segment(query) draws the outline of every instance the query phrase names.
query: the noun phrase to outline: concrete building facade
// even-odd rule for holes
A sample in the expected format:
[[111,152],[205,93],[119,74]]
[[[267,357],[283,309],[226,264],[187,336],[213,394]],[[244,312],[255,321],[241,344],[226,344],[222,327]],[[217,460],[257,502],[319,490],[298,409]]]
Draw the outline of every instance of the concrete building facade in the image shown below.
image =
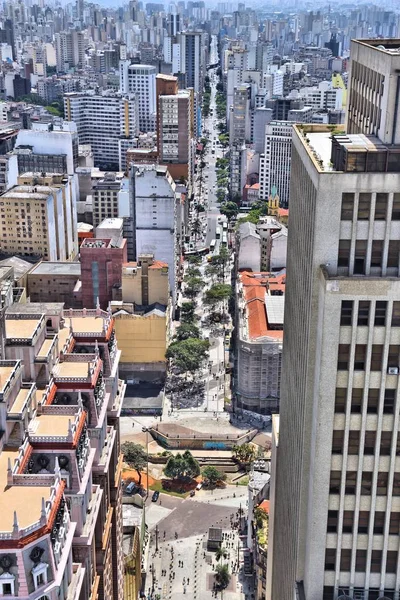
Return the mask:
[[157,72],[156,67],[152,65],[136,64],[130,64],[130,60],[120,61],[120,91],[125,94],[130,94],[135,93],[138,97],[138,116],[140,132],[154,131],[156,118],[156,76]]
[[[283,356],[281,407],[275,475],[271,490],[270,535],[267,575],[267,599],[293,600],[296,594],[307,600],[335,600],[338,596],[354,598],[399,598],[400,576],[398,559],[400,511],[399,427],[398,423],[400,358],[399,354],[400,314],[399,260],[400,250],[400,165],[395,150],[373,136],[355,135],[332,136],[328,127],[311,125],[302,130],[295,126],[293,138],[291,199],[287,270],[288,284],[285,307],[285,340]],[[379,165],[384,156],[391,172],[380,172]]]
[[281,202],[281,206],[287,207],[289,202],[289,194],[291,170],[292,124],[288,122],[282,122],[274,121],[266,125],[265,132],[265,141],[264,152],[260,157],[260,199],[265,201],[273,192],[273,187],[279,196]]

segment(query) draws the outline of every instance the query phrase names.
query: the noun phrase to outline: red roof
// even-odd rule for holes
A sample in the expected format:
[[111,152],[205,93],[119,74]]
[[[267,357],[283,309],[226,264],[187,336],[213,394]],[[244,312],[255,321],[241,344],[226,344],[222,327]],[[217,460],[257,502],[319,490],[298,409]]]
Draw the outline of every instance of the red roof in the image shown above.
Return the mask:
[[289,214],[289,209],[281,208],[279,208],[278,211],[278,215],[281,216],[288,216]]
[[239,274],[240,280],[243,286],[243,290],[246,306],[249,334],[250,339],[255,339],[266,336],[278,340],[283,340],[283,330],[269,329],[265,305],[265,293],[269,290],[270,292],[279,291],[285,292],[285,288],[286,272],[284,271],[278,275],[273,275],[270,273],[256,273],[244,271]]
[[265,513],[269,514],[270,506],[270,502],[269,500],[266,500],[262,501],[258,508],[259,508],[265,512]]

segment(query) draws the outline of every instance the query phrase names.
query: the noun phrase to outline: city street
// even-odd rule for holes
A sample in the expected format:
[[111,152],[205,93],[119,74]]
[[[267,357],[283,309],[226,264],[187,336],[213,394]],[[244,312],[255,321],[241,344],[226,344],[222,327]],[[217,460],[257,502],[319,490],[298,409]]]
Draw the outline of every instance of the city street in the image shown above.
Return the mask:
[[198,600],[213,598],[213,572],[217,564],[215,553],[207,551],[208,527],[222,527],[224,534],[223,547],[226,551],[227,556],[219,561],[228,565],[231,579],[227,589],[223,593],[225,600],[243,600],[250,597],[252,589],[252,580],[247,580],[243,573],[243,551],[245,544],[245,537],[238,534],[237,526],[239,513],[244,523],[246,515],[247,489],[230,486],[224,490],[202,491],[193,499],[182,500],[161,494],[161,506],[150,502],[145,514],[151,535],[146,559],[147,577],[144,589],[147,594],[159,595],[161,599],[182,599],[185,595]]

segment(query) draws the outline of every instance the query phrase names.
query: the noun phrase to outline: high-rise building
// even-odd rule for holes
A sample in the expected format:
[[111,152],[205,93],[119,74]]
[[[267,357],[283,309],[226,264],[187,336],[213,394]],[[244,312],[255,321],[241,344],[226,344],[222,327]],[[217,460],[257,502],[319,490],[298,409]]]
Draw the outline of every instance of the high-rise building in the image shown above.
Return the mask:
[[30,176],[32,184],[26,185],[16,185],[0,196],[0,221],[1,227],[0,246],[2,253],[41,257],[45,260],[55,261],[73,260],[77,253],[77,231],[72,232],[72,210],[70,189],[68,179],[63,182],[63,176],[54,176],[45,181],[43,177],[37,185]]
[[243,84],[234,88],[233,101],[230,111],[229,128],[229,140],[230,144],[242,144],[250,141],[250,104],[251,86],[247,84]]
[[352,40],[351,45],[351,56],[349,84],[349,97],[347,119],[347,133],[361,133],[377,135],[385,144],[400,144],[399,105],[400,88],[397,83],[400,66],[400,56],[397,39],[378,39],[376,40]]
[[194,161],[193,118],[193,96],[189,90],[178,90],[177,78],[169,75],[157,75],[157,143],[159,163],[167,166],[172,177],[176,180],[183,176],[186,180],[192,181]]
[[85,67],[85,46],[86,48],[85,38],[83,32],[77,31],[68,31],[68,32],[55,33],[55,39],[56,61],[57,72],[62,73],[68,72],[72,68],[76,68],[81,69]]
[[124,176],[123,172],[119,173],[109,172],[111,173],[105,173],[103,178],[99,179],[94,182],[92,190],[93,200],[93,226],[96,227],[105,219],[118,217],[120,212],[120,194],[123,187]]
[[289,192],[291,172],[292,130],[292,123],[285,121],[283,122],[273,121],[265,126],[265,142],[264,153],[260,155],[260,199],[264,201],[268,199],[274,187],[280,199],[281,206],[288,207],[289,201]]
[[156,69],[153,65],[138,64],[130,64],[129,60],[120,61],[120,91],[123,93],[134,93],[138,96],[139,128],[141,132],[154,131],[155,127],[156,111]]
[[178,223],[179,219],[178,206],[180,202],[177,198],[175,192],[175,183],[165,166],[149,166],[141,165],[131,167],[131,182],[134,207],[133,206],[136,252],[136,257],[143,254],[152,254],[155,260],[159,260],[168,264],[169,284],[173,299],[176,294],[179,259],[179,246]]
[[82,93],[67,93],[64,97],[65,118],[76,123],[80,144],[90,144],[96,166],[109,170],[119,170],[126,162],[126,150],[134,141],[139,132],[138,105],[138,97],[134,94],[122,94],[109,90],[99,94],[90,92]]
[[[274,475],[272,479],[267,578],[267,599],[292,600],[296,597],[312,600],[347,598],[397,598],[399,594],[400,467],[399,463],[400,349],[400,160],[397,148],[374,136],[354,131],[356,120],[352,125],[353,133],[333,136],[328,126],[314,125],[295,126],[293,136],[286,300],[280,418],[274,429]],[[368,66],[357,67],[361,56],[355,52],[350,89],[354,90],[360,72],[369,72],[371,85],[388,74],[381,63],[382,55],[387,51],[389,62],[396,52],[375,42],[355,42],[368,56]],[[392,141],[390,124],[396,125],[395,102],[386,109],[376,132]],[[359,97],[356,103],[363,120],[368,118]],[[374,118],[376,103],[369,104],[364,97],[365,107],[370,106],[370,120]],[[384,95],[391,85],[385,78]],[[392,43],[398,48],[400,40]]]
[[202,42],[203,31],[184,31],[181,37],[182,43],[185,51],[180,54],[185,57],[184,66],[184,72],[186,76],[186,88],[193,88],[196,94],[202,94],[203,88],[203,71],[205,64],[204,50],[205,46]]

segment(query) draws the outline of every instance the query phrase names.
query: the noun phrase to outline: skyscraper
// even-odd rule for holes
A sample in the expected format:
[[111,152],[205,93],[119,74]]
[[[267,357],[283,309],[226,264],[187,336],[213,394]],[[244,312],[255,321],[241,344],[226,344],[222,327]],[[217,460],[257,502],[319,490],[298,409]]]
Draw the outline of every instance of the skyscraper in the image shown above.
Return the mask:
[[[314,600],[399,598],[400,585],[399,549],[400,503],[399,375],[400,371],[400,155],[397,148],[374,136],[364,136],[352,123],[352,134],[333,136],[326,126],[308,125],[294,127],[290,199],[291,204],[288,255],[280,419],[274,421],[274,444],[267,577],[267,599],[292,600],[296,598]],[[375,48],[376,42],[355,42],[363,48],[363,77],[368,67],[371,84],[384,74],[384,96],[391,84],[382,65],[382,53],[387,52],[384,60],[395,60],[396,51]],[[399,116],[388,111],[375,131],[390,135],[383,122],[395,124]],[[355,90],[356,75],[361,54],[353,55],[351,90]],[[356,102],[366,119],[367,102]],[[400,46],[400,41],[390,42],[392,48]],[[371,120],[376,105],[371,103]]]

